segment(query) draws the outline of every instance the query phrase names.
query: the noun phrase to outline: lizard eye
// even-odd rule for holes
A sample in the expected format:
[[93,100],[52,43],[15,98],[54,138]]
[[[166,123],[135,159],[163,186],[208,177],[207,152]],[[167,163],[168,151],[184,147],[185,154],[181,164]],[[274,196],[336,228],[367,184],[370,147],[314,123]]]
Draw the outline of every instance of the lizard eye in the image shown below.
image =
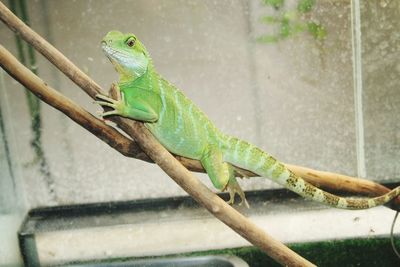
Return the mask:
[[129,38],[126,43],[129,47],[133,47],[135,43],[135,39],[133,38]]

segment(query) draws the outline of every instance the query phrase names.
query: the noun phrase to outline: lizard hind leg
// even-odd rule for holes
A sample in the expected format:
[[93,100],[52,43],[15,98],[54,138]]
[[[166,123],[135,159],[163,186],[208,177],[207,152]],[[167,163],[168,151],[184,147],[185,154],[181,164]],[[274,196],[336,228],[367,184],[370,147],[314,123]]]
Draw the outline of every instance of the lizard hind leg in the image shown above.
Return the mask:
[[209,147],[201,160],[201,162],[212,182],[214,186],[218,189],[222,191],[228,190],[230,197],[229,204],[234,204],[234,198],[236,193],[240,196],[242,200],[240,204],[244,204],[249,207],[248,203],[246,199],[243,191],[240,187],[234,175],[234,169],[232,165],[224,161],[222,153],[217,147]]

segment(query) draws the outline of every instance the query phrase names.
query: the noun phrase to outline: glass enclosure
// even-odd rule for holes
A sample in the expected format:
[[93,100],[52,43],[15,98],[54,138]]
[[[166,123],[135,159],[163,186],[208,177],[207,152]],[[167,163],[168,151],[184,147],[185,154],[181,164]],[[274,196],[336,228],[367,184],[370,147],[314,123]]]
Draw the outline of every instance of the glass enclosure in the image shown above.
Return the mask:
[[[13,1],[0,0],[20,15],[26,13],[31,27],[50,42],[101,86],[108,89],[118,76],[100,48],[100,41],[109,30],[135,33],[150,52],[157,70],[203,109],[221,130],[249,141],[285,162],[312,168],[368,178],[381,183],[395,183],[400,181],[400,22],[400,2],[389,0],[326,0],[304,1],[299,0],[175,1],[142,0],[108,1],[104,0],[58,1],[41,0]],[[17,231],[27,211],[34,208],[111,202],[146,201],[139,214],[118,215],[111,220],[95,216],[82,224],[81,218],[43,223],[42,235],[35,239],[41,264],[55,264],[62,262],[119,257],[138,257],[244,246],[249,244],[202,209],[192,205],[163,206],[159,203],[187,194],[155,165],[123,156],[59,112],[31,96],[5,72],[0,71],[0,238],[8,241],[0,243],[0,265],[21,263],[17,241]],[[278,239],[285,242],[300,242],[384,235],[388,234],[393,212],[384,208],[356,212],[329,209],[300,199],[291,200],[273,195],[281,187],[266,178],[252,178],[239,181],[244,189],[256,195],[250,198],[252,209],[237,208]],[[18,42],[12,32],[1,23],[0,32],[1,44],[34,69],[43,80],[94,114],[101,110],[89,97],[38,53]],[[195,174],[211,189],[212,185],[205,174]],[[93,253],[82,254],[78,247],[93,247]],[[157,233],[157,238],[142,245],[151,233]],[[340,226],[332,227],[332,220],[341,221]],[[307,231],[299,231],[298,225],[307,225]],[[110,236],[118,237],[120,242],[110,242]],[[130,248],[121,253],[123,245]],[[151,203],[161,206],[155,210]],[[56,240],[70,240],[62,244]],[[185,229],[176,232],[170,229]],[[69,239],[65,236],[69,229]]]

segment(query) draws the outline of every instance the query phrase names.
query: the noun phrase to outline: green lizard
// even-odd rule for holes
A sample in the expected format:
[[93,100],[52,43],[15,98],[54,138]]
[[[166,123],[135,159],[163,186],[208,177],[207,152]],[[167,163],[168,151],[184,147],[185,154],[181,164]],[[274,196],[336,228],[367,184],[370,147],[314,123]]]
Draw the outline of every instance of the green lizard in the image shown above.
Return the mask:
[[238,167],[249,170],[263,177],[269,177],[278,183],[306,198],[338,208],[351,209],[365,209],[384,204],[400,194],[400,186],[386,194],[376,198],[343,198],[324,191],[308,183],[288,169],[285,165],[257,147],[247,142],[220,132],[216,127],[198,107],[179,90],[156,72],[149,54],[142,43],[132,34],[126,34],[116,31],[111,31],[104,38],[101,43],[105,53],[119,74],[119,81],[117,86],[120,98],[116,100],[103,95],[97,95],[98,104],[111,108],[111,110],[103,113],[102,116],[117,115],[144,122],[145,125],[158,140],[163,145],[172,153],[192,159],[200,160],[209,177],[216,188],[223,191],[228,190],[230,194],[229,204],[233,204],[235,193],[239,194],[243,202],[248,206],[245,196],[234,175],[234,170]]

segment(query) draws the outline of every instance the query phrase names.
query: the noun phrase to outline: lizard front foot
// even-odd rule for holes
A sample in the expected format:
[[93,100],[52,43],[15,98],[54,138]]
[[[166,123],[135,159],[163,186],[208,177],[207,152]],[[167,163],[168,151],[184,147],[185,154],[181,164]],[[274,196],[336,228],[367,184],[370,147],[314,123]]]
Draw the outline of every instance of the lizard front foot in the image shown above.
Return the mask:
[[96,97],[97,98],[101,100],[96,100],[95,103],[99,104],[99,105],[111,108],[112,110],[104,112],[100,114],[103,118],[104,117],[112,115],[123,115],[124,113],[125,104],[120,100],[116,100],[107,96],[99,94],[97,94]]

